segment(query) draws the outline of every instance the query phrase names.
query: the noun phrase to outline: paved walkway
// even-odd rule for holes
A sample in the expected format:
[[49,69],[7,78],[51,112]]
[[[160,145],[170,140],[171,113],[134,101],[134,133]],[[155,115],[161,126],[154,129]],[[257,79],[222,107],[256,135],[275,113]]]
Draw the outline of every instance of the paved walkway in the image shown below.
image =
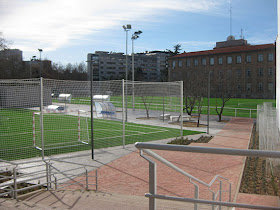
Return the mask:
[[[79,193],[79,191],[55,192],[48,192],[38,193],[30,197],[24,201],[29,208],[38,209],[44,209],[41,205],[48,209],[134,209],[148,209],[148,199],[143,196],[149,191],[148,182],[148,162],[142,158],[133,147],[123,156],[119,155],[119,158],[99,168],[99,191],[103,193],[95,193],[92,191]],[[232,184],[232,200],[247,203],[256,203],[254,199],[259,199],[258,197],[250,196],[251,200],[243,196],[247,196],[237,192],[242,174],[243,166],[245,162],[245,157],[218,155],[200,154],[179,152],[161,151],[154,151],[182,169],[207,183],[211,181],[214,176],[218,174],[228,179]],[[232,148],[247,149],[249,143],[253,120],[241,118],[234,118],[207,144],[192,144],[192,146],[202,146],[226,148]],[[182,175],[159,163],[157,165],[157,176],[158,194],[175,196],[194,197],[194,186]],[[193,208],[193,205],[179,202],[159,201],[159,209],[188,209]],[[200,185],[200,199],[211,199],[211,193],[204,187]],[[277,205],[274,198],[263,200],[262,205],[269,205],[273,206]],[[9,209],[8,201],[0,202],[0,209]],[[227,200],[229,196],[226,192],[222,200]],[[200,209],[210,209],[210,207],[200,206]],[[19,209],[28,209],[19,207],[24,203],[18,203]],[[215,183],[213,190],[217,191],[217,186]],[[227,185],[225,182],[222,189],[226,189]],[[2,208],[5,202],[7,208]]]

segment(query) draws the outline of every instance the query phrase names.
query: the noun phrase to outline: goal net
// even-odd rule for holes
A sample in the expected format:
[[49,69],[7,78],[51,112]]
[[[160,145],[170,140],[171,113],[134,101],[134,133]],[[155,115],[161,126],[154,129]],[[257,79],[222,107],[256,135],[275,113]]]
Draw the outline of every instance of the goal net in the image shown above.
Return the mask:
[[[33,112],[33,118],[32,122],[33,130],[33,146],[41,151],[43,147],[45,150],[66,148],[77,146],[76,147],[90,144],[88,115],[86,111],[82,110],[71,110],[66,112],[59,110],[48,110],[43,112],[43,122],[41,126],[41,119],[40,112]],[[44,133],[44,140],[42,146],[42,129]]]

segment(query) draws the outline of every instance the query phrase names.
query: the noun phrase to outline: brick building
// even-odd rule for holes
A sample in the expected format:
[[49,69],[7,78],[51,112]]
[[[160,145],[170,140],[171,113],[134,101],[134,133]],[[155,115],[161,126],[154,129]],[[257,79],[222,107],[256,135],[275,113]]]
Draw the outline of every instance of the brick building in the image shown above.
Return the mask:
[[217,72],[219,71],[228,72],[232,75],[231,77],[234,81],[232,89],[232,97],[243,98],[275,98],[276,78],[276,64],[275,60],[276,52],[276,48],[275,44],[250,45],[246,42],[248,41],[243,39],[235,40],[234,36],[229,36],[226,41],[216,43],[216,47],[211,50],[192,52],[183,53],[169,58],[169,62],[168,77],[169,81],[173,81],[182,80],[187,81],[187,73],[191,71],[193,72],[201,70],[208,72]]

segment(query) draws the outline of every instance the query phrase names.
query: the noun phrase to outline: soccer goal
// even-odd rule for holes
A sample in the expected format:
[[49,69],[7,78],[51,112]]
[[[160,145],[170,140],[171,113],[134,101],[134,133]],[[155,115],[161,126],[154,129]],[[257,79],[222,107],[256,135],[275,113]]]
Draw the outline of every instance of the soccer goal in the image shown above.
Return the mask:
[[71,110],[66,113],[64,112],[60,112],[47,110],[43,115],[43,123],[41,123],[41,119],[40,112],[33,112],[33,124],[32,122],[33,130],[33,145],[37,150],[42,150],[42,143],[41,132],[44,131],[44,136],[43,140],[44,150],[52,149],[56,149],[86,145],[90,143],[89,133],[88,116],[86,111],[82,110]]

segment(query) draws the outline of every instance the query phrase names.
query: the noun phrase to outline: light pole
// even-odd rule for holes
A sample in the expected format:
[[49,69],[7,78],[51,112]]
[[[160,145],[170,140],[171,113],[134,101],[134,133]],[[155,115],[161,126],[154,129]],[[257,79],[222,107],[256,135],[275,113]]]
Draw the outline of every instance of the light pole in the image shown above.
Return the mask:
[[207,134],[209,134],[209,122],[210,108],[210,85],[211,73],[213,72],[209,71],[208,76],[208,105],[207,120]]
[[41,54],[43,50],[42,49],[38,49],[38,50],[40,54],[40,75],[39,75],[41,79],[42,73],[42,65]]
[[126,86],[125,90],[126,88],[125,92],[126,92],[125,96],[126,100],[126,123],[127,121],[127,88],[128,72],[128,63],[127,54],[128,38],[127,39],[128,35],[128,31],[131,29],[131,25],[129,24],[125,25],[127,26],[123,25],[123,28],[126,33],[126,75],[125,80],[126,80],[125,82]]
[[134,40],[138,39],[140,34],[143,32],[139,30],[140,31],[134,32],[134,33],[131,38],[132,42],[132,106],[133,110],[135,110],[134,105]]

